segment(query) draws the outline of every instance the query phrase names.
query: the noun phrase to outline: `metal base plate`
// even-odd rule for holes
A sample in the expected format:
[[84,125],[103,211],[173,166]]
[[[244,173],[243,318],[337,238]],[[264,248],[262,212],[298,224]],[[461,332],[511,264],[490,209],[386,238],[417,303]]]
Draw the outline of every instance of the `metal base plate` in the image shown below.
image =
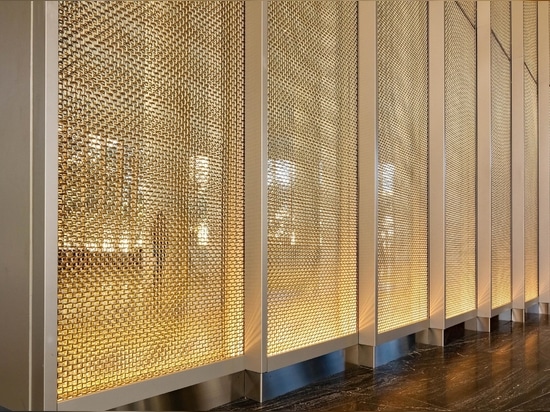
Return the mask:
[[245,381],[246,397],[261,402],[269,400],[318,381],[345,370],[346,366],[346,355],[345,350],[341,350],[306,361],[269,372],[261,373],[246,371]]
[[383,365],[406,355],[415,349],[415,335],[413,334],[390,341],[376,346],[360,345],[359,348],[359,363],[362,365],[374,368]]
[[240,372],[215,379],[178,390],[153,397],[119,407],[111,410],[118,411],[166,411],[189,410],[208,410],[236,400],[244,396],[244,372]]

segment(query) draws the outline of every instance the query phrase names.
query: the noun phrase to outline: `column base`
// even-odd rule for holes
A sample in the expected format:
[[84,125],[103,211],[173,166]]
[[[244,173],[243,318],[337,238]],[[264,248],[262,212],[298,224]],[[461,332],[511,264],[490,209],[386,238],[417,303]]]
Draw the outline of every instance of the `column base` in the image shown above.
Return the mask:
[[403,337],[375,346],[363,345],[359,345],[359,365],[375,368],[407,355],[412,352],[415,348],[416,343],[414,334]]
[[305,386],[327,378],[332,375],[342,372],[348,367],[357,367],[350,365],[350,357],[353,355],[344,350],[338,350],[338,351],[322,356],[272,371],[263,373],[259,373],[251,371],[245,371],[245,396],[259,402],[264,402]]
[[470,328],[477,327],[476,319],[475,319],[465,321],[446,328],[447,329],[432,328],[416,333],[416,340],[417,342],[433,346],[438,346],[442,347],[451,342],[457,339],[464,337],[466,330],[477,330],[475,329],[469,329],[466,325],[467,321]]
[[527,309],[527,313],[540,314],[548,314],[548,308],[549,304],[547,303],[538,303],[531,306]]
[[464,326],[466,330],[481,332],[490,332],[491,330],[491,318],[487,317],[477,317],[470,320],[465,321]]
[[511,311],[511,318],[512,322],[525,323],[525,311],[524,309],[514,308]]

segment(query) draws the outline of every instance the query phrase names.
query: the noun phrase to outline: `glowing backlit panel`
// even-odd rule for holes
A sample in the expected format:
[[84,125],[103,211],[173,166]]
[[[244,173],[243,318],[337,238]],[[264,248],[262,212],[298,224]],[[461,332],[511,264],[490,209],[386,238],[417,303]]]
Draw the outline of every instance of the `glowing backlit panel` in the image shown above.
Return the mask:
[[476,309],[476,37],[475,2],[455,2],[447,1],[445,5],[445,162],[445,201],[446,213],[445,217],[446,281],[446,319]]
[[538,297],[538,100],[537,81],[538,77],[537,34],[537,1],[524,1],[523,6],[524,22],[524,75],[525,127],[525,196],[524,200],[525,232],[525,300],[529,301]]
[[58,400],[63,400],[243,355],[243,92],[244,10],[242,2],[184,2],[62,1],[59,5],[59,141]]
[[377,3],[378,133],[378,243],[377,247],[378,295],[378,332],[382,333],[428,319],[428,266],[427,257],[428,227],[427,216],[428,154],[427,150],[428,98],[427,2],[381,1]]
[[511,12],[510,2],[493,1],[491,5],[491,73],[492,108],[491,121],[492,128],[491,143],[491,197],[492,235],[491,239],[492,289],[492,309],[497,308],[510,303],[512,299],[511,290],[511,143]]
[[278,1],[269,3],[268,10],[268,298],[267,352],[270,356],[356,333],[357,153],[357,6],[354,2]]

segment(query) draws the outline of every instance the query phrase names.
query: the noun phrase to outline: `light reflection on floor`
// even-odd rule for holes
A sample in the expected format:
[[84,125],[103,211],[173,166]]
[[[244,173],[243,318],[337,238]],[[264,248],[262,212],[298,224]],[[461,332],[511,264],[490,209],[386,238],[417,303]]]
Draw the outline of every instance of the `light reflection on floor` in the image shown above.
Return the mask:
[[550,329],[548,316],[528,314],[525,324],[497,321],[491,333],[473,333],[449,343],[445,348],[420,346],[411,354],[381,367],[375,370],[362,367],[350,370],[326,380],[262,404],[249,400],[241,400],[222,406],[218,410],[234,411],[241,410],[301,410],[334,411],[413,410],[439,411],[444,410],[550,410]]

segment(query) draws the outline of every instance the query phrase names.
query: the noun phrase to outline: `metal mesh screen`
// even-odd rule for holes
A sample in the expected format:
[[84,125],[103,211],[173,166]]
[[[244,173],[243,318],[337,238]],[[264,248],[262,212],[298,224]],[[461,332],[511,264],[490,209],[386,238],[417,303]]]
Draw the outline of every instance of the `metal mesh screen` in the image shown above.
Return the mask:
[[242,355],[243,348],[243,99],[244,6],[239,2],[133,2],[60,1],[59,10],[59,135],[58,400],[63,400]]
[[476,5],[472,2],[445,2],[445,64],[445,169],[446,245],[446,317],[450,318],[467,312],[476,308],[476,44],[475,13],[469,13],[470,8]]
[[357,5],[352,2],[310,2],[278,1],[269,3],[268,10],[268,269],[268,311],[267,352],[269,356],[355,333],[356,329],[357,135]]
[[525,300],[529,301],[538,297],[538,101],[537,80],[538,76],[537,69],[537,1],[525,1],[523,5],[524,17],[524,70],[525,140],[525,196],[524,201],[525,215]]
[[474,1],[458,1],[456,2],[460,9],[463,15],[469,20],[471,24],[475,26],[476,22],[477,15],[477,11],[476,2]]
[[491,174],[491,206],[492,220],[491,225],[492,235],[491,239],[492,289],[492,308],[498,308],[511,302],[512,298],[511,289],[512,285],[511,270],[511,56],[511,10],[510,3],[506,1],[500,2],[491,2],[491,84],[492,104],[491,125],[492,129],[491,140],[491,157],[492,161]]
[[378,334],[424,320],[428,318],[427,203],[427,154],[428,95],[427,2],[382,1],[377,3],[378,142],[378,243],[377,247],[378,295]]

